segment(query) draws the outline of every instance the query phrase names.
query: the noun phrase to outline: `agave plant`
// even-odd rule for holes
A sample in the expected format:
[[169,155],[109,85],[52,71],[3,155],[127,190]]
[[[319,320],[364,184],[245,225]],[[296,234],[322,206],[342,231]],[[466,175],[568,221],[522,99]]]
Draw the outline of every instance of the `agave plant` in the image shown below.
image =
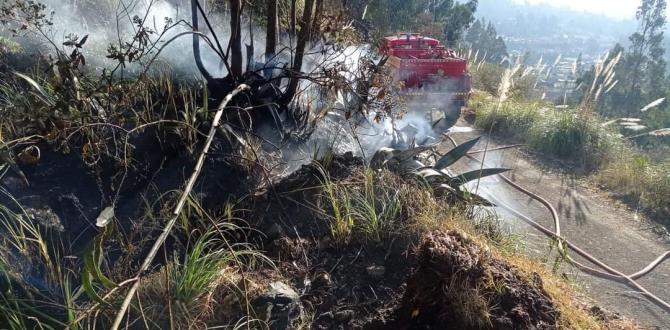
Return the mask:
[[418,159],[420,154],[435,148],[437,144],[416,147],[406,150],[401,150],[389,148],[383,148],[376,152],[371,161],[371,168],[376,169],[386,168],[402,175],[410,176],[428,185],[437,196],[443,196],[484,206],[494,206],[489,201],[467,190],[464,186],[468,182],[489,176],[500,174],[510,170],[503,168],[490,168],[471,171],[456,175],[451,173],[449,167],[465,156],[476,145],[481,137],[477,137],[454,148],[441,157],[431,166],[426,165]]

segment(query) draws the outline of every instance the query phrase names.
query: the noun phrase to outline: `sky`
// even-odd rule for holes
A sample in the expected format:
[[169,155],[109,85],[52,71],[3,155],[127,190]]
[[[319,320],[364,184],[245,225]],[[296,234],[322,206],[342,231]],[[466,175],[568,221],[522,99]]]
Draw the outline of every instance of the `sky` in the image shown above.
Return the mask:
[[513,0],[518,3],[539,4],[548,4],[552,6],[568,8],[573,10],[605,15],[613,18],[620,19],[634,18],[635,12],[641,0]]

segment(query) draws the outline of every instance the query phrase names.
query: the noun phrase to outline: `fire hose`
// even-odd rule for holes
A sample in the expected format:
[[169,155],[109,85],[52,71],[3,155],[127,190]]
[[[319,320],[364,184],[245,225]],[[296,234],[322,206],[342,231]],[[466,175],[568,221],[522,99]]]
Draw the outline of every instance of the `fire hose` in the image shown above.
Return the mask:
[[[561,236],[560,219],[558,213],[551,203],[542,197],[526,189],[503,175],[498,175],[503,181],[522,193],[537,201],[549,210],[553,219],[555,230],[553,231],[543,226],[502,202],[494,196],[490,200],[497,205],[509,211],[545,235],[558,241],[558,248],[560,253],[565,257],[568,262],[587,274],[624,284],[636,290],[641,293],[649,300],[670,314],[670,304],[653,294],[634,280],[644,277],[656,268],[664,261],[670,258],[670,251],[667,251],[641,270],[631,275],[627,275],[613,268],[585,251]],[[564,250],[566,246],[585,259],[602,269],[603,270],[594,269],[575,260]],[[455,146],[459,145],[452,137],[445,134],[446,138]],[[467,157],[472,160],[481,163],[480,159],[468,154]]]

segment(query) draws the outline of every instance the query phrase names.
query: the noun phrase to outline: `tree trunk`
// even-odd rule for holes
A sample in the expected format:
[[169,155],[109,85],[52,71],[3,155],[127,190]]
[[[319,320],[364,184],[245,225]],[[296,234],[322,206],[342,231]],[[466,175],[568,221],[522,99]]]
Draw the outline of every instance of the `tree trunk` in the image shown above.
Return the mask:
[[242,56],[241,33],[241,0],[229,0],[231,17],[230,24],[231,30],[230,45],[229,45],[231,53],[230,57],[231,61],[231,70],[230,74],[236,79],[242,76],[242,66],[243,60]]
[[290,31],[289,31],[291,38],[294,38],[296,34],[296,6],[296,1],[298,0],[291,0],[290,13]]
[[311,30],[310,36],[310,40],[315,40],[316,38],[317,37],[311,35],[312,34],[318,32],[320,24],[320,21],[323,10],[323,6],[324,2],[323,0],[319,0],[316,5],[316,10],[313,17]]
[[270,60],[276,53],[277,39],[278,29],[277,0],[267,0],[267,17],[266,40],[266,51],[265,49],[266,60]]
[[246,45],[246,55],[247,63],[246,70],[249,71],[253,71],[254,67],[254,38],[253,27],[252,22],[254,21],[250,19],[249,22],[249,28],[250,44]]
[[302,18],[300,22],[300,30],[296,47],[296,55],[293,63],[289,85],[285,94],[283,100],[286,103],[290,102],[295,95],[298,87],[300,78],[306,45],[309,39],[314,9],[315,0],[305,0],[305,6]]

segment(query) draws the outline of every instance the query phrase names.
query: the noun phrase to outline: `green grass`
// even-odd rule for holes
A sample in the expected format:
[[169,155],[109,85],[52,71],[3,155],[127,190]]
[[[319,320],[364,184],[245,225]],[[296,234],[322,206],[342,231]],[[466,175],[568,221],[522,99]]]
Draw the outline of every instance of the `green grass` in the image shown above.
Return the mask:
[[352,194],[353,200],[352,214],[357,221],[358,230],[369,240],[376,241],[380,241],[384,238],[386,233],[392,233],[396,226],[395,222],[399,218],[401,207],[401,203],[397,192],[390,189],[384,189],[378,186],[375,180],[375,174],[372,169],[366,168],[363,173],[364,179],[362,189],[354,190]]
[[621,138],[614,132],[607,128],[602,126],[598,118],[582,115],[575,109],[554,109],[553,105],[540,101],[519,101],[515,99],[507,101],[498,108],[496,99],[483,93],[476,93],[473,98],[472,105],[477,111],[477,117],[475,125],[486,130],[490,130],[494,133],[526,144],[533,150],[548,156],[557,157],[579,166],[586,171],[592,171],[597,170],[612,160],[618,154],[628,148]]
[[[32,220],[20,204],[4,189],[0,187],[0,196],[10,203],[0,205],[0,232],[2,236],[0,243],[0,324],[5,324],[11,329],[25,329],[30,328],[51,329],[62,328],[74,318],[74,311],[77,306],[75,289],[71,284],[71,272],[62,267],[62,259],[58,257],[64,255],[63,246],[49,243],[46,238],[46,230]],[[35,281],[42,284],[38,287],[34,286]],[[25,264],[31,265],[26,270]]]
[[475,125],[502,137],[526,144],[529,149],[550,157],[557,158],[572,164],[585,173],[591,174],[595,182],[604,188],[612,191],[635,208],[646,212],[654,219],[666,225],[670,225],[670,205],[670,165],[667,161],[653,162],[643,153],[622,137],[609,126],[605,127],[600,117],[583,115],[574,109],[555,109],[553,105],[545,102],[513,99],[506,102],[497,109],[497,99],[482,92],[476,92],[471,104],[477,113]]
[[361,239],[365,241],[379,242],[391,235],[399,229],[399,220],[403,206],[399,191],[395,190],[370,168],[364,168],[352,182],[333,182],[326,171],[318,166],[321,181],[322,199],[326,205],[325,209],[329,216],[329,224],[333,240],[338,244],[347,244],[353,239]]
[[182,261],[175,256],[173,263],[171,278],[174,290],[173,293],[175,300],[186,304],[190,304],[194,302],[211,287],[216,284],[216,280],[220,275],[225,267],[234,261],[234,256],[231,252],[221,248],[221,240],[215,237],[215,232],[209,232],[197,239],[196,241],[184,255]]
[[669,162],[653,163],[644,155],[635,152],[621,153],[617,159],[608,164],[595,176],[595,181],[603,187],[614,192],[621,198],[639,210],[646,211],[652,218],[665,225],[670,227],[670,166]]

